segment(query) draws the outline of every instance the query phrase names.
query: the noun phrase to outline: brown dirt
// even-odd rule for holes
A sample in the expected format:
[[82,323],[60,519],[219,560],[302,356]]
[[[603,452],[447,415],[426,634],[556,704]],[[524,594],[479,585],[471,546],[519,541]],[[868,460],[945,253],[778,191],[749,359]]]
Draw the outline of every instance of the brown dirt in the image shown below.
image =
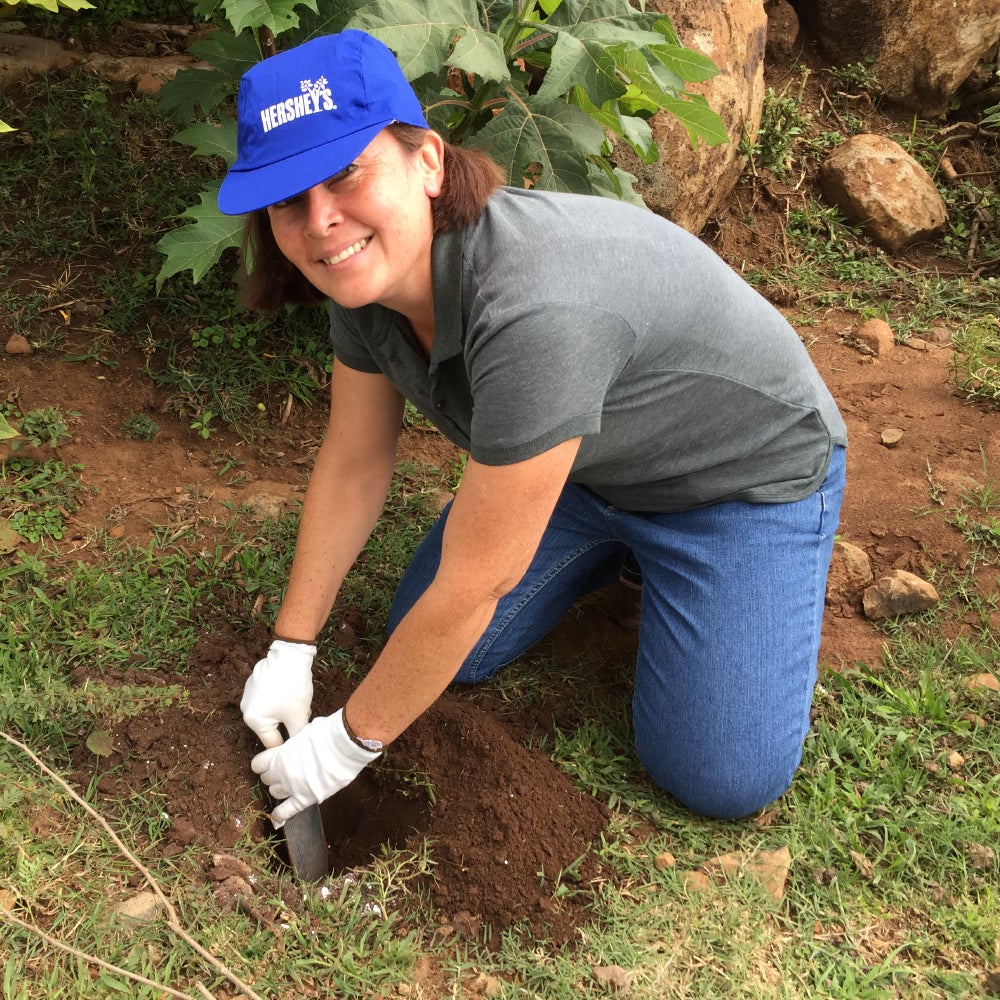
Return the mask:
[[[364,865],[386,840],[400,846],[430,837],[435,875],[424,882],[444,927],[479,937],[525,918],[534,934],[564,941],[586,916],[586,892],[554,905],[548,879],[583,858],[579,871],[582,886],[600,875],[590,847],[609,821],[605,806],[577,790],[546,755],[528,747],[531,734],[575,724],[573,700],[554,696],[525,719],[481,694],[448,691],[392,748],[384,763],[373,768],[323,810],[336,869]],[[146,543],[156,525],[196,526],[208,545],[214,526],[230,518],[229,504],[255,501],[289,509],[300,497],[323,425],[322,406],[311,413],[296,406],[276,443],[255,451],[221,430],[205,442],[164,408],[165,396],[143,373],[144,359],[137,352],[106,343],[101,348],[118,366],[60,360],[92,346],[92,334],[70,332],[58,353],[0,357],[0,398],[17,398],[22,412],[49,405],[76,412],[73,442],[59,449],[65,463],[81,463],[88,493],[63,544],[67,558],[96,559],[88,541],[97,527],[136,544]],[[851,441],[841,535],[869,552],[877,575],[898,566],[920,573],[964,559],[964,542],[946,518],[963,486],[982,480],[984,458],[990,470],[1000,468],[1000,416],[960,401],[949,389],[947,344],[917,350],[898,345],[884,358],[860,354],[842,334],[858,325],[858,315],[814,309],[791,288],[772,293],[791,318],[810,316],[801,332],[847,419]],[[188,703],[159,715],[133,719],[113,729],[114,755],[99,762],[85,751],[76,758],[77,778],[84,785],[99,767],[98,800],[110,812],[121,798],[154,790],[171,818],[170,830],[159,849],[170,856],[192,845],[237,855],[242,837],[268,837],[263,800],[248,765],[256,745],[236,707],[245,677],[268,643],[266,627],[239,635],[225,622],[224,608],[204,608],[204,634],[183,674],[192,693]],[[767,178],[742,184],[705,237],[736,268],[786,263],[782,237],[786,210],[808,192],[810,180],[795,188]],[[627,624],[627,595],[616,586],[588,601],[546,640],[559,656],[589,654],[594,683],[613,697],[627,698],[634,634]],[[821,656],[825,668],[881,661],[883,637],[854,604],[829,607]],[[442,466],[454,450],[432,431],[409,429],[401,447],[403,458]],[[334,668],[319,667],[315,711],[326,713],[342,704],[349,684]],[[381,628],[381,622],[360,622],[351,608],[337,608],[333,636],[349,646]],[[153,443],[126,440],[118,429],[123,419],[141,411],[154,415],[162,429]],[[959,265],[923,247],[895,260],[896,267],[955,270]],[[425,772],[436,793],[434,804],[400,784],[404,772]],[[239,456],[244,483],[227,487],[218,476],[218,457]],[[207,860],[201,876],[223,887],[233,867]],[[169,669],[137,673],[143,684],[176,682]],[[900,444],[888,449],[879,436],[887,426],[904,430]],[[978,581],[985,593],[996,586],[994,572],[983,568]],[[776,89],[782,87],[781,66],[769,69]],[[929,475],[942,503],[932,504]],[[751,208],[756,222],[751,231],[744,222]],[[886,124],[872,111],[873,131]]]

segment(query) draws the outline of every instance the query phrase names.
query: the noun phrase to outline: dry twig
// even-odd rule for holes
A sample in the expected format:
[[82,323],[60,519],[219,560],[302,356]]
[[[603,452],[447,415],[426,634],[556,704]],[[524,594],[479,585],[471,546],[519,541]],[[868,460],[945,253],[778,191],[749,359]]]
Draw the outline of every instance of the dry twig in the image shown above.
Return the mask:
[[[221,961],[198,942],[184,929],[173,906],[150,871],[123,842],[104,817],[80,796],[63,778],[50,768],[27,746],[1,729],[0,737],[20,750],[33,761],[38,768],[55,782],[102,827],[121,852],[143,876],[165,911],[167,927],[185,942],[202,958],[250,1000],[263,1000],[260,996]],[[13,916],[5,909],[4,916]]]

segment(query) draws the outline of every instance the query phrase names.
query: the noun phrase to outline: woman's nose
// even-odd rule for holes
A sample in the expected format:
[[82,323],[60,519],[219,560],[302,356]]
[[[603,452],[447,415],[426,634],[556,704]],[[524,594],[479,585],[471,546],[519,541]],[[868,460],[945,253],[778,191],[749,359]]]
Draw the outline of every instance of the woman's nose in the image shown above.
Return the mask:
[[341,214],[337,198],[333,195],[325,184],[319,184],[307,190],[302,197],[306,210],[306,220],[307,232],[312,236],[322,237],[328,232],[330,227],[340,222]]

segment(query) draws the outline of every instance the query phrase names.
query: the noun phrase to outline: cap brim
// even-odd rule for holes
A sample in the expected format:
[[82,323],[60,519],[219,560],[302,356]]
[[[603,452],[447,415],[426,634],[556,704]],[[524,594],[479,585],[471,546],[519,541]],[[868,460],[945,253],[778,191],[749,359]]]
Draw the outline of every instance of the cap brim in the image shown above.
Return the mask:
[[390,119],[268,165],[249,170],[230,169],[221,185],[218,196],[218,208],[225,215],[242,215],[293,197],[331,177],[349,165],[392,120]]

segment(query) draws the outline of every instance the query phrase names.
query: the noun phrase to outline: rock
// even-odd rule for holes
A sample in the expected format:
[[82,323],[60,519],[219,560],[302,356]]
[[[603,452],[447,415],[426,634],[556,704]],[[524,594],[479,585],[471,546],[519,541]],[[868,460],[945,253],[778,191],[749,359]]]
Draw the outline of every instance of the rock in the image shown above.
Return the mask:
[[657,855],[653,862],[654,868],[659,871],[673,868],[676,864],[676,857],[670,852],[663,852]]
[[826,603],[832,605],[848,604],[854,601],[863,590],[874,582],[874,576],[868,555],[863,549],[850,543],[838,540],[834,542],[833,552],[827,585]]
[[851,337],[857,347],[864,353],[873,355],[877,357],[883,357],[891,351],[895,343],[895,334],[891,327],[886,321],[879,319],[870,319],[861,324],[854,332]]
[[56,42],[46,39],[11,33],[0,33],[0,87],[5,87],[27,76],[40,76],[63,68],[79,60],[83,56],[71,53]]
[[117,57],[94,52],[87,57],[84,67],[87,72],[107,82],[129,85],[146,93],[156,93],[164,83],[174,78],[180,69],[197,68],[202,69],[211,68],[206,64],[183,54],[161,57],[142,56],[138,57]]
[[950,770],[957,771],[962,769],[965,765],[966,759],[960,752],[952,750],[947,756],[947,764]]
[[899,428],[890,427],[883,430],[880,436],[880,442],[884,447],[892,448],[896,446],[902,439],[904,435],[904,431]]
[[995,0],[857,0],[799,0],[798,11],[804,27],[813,36],[824,55],[836,66],[864,63],[870,67],[884,96],[927,115],[944,114],[954,96],[984,57],[991,56],[1000,36],[1000,4]]
[[931,346],[928,342],[921,338],[910,336],[904,342],[904,346],[912,350],[922,352],[926,352],[930,350]]
[[707,891],[711,889],[712,883],[708,876],[703,871],[689,871],[684,873],[682,880],[685,890],[689,893],[699,893]]
[[592,974],[595,981],[603,987],[611,989],[619,993],[625,993],[630,990],[634,979],[634,974],[616,965],[611,966],[592,966]]
[[52,40],[11,33],[0,33],[0,89],[27,77],[41,76],[56,71],[68,70],[81,64],[86,71],[108,82],[132,85],[145,93],[155,93],[164,82],[173,78],[180,69],[191,68],[209,69],[209,64],[182,53],[163,57],[137,57],[119,58],[99,53],[88,53],[67,49]]
[[774,851],[757,853],[749,856],[739,852],[735,852],[718,856],[702,866],[701,872],[708,877],[718,880],[725,880],[737,875],[746,874],[758,881],[771,899],[776,902],[781,902],[784,897],[791,861],[790,850],[786,845]]
[[770,61],[784,63],[793,61],[801,50],[803,44],[800,23],[796,10],[788,0],[765,0],[765,11],[767,22],[766,51]]
[[764,92],[763,66],[766,42],[767,22],[761,0],[731,0],[723,5],[712,0],[655,0],[647,6],[669,16],[684,45],[711,58],[722,71],[710,81],[689,86],[692,93],[702,94],[722,118],[731,142],[711,148],[703,143],[693,150],[687,131],[675,117],[661,112],[653,117],[650,124],[661,156],[656,164],[642,164],[629,147],[620,141],[614,150],[617,164],[637,177],[637,188],[650,208],[693,233],[699,233],[735,186],[746,163],[738,149],[744,134],[755,135],[760,124]]
[[138,923],[154,921],[162,911],[162,903],[158,896],[152,892],[146,891],[137,894],[120,904],[116,909],[116,913],[127,922]]
[[980,689],[985,689],[1000,692],[1000,678],[993,674],[989,673],[981,673],[967,679],[966,684],[967,688]]
[[939,234],[946,225],[948,216],[945,204],[927,171],[893,140],[879,135],[863,134],[851,137],[833,151],[820,168],[820,184],[824,197],[849,217],[862,223],[866,233],[887,251],[895,252]]
[[909,572],[897,569],[891,574],[880,579],[865,591],[863,597],[863,611],[870,621],[928,610],[938,602],[940,596],[932,584]]
[[7,341],[5,348],[5,352],[9,355],[29,355],[33,353],[33,349],[27,339],[22,334],[12,334]]

